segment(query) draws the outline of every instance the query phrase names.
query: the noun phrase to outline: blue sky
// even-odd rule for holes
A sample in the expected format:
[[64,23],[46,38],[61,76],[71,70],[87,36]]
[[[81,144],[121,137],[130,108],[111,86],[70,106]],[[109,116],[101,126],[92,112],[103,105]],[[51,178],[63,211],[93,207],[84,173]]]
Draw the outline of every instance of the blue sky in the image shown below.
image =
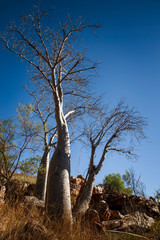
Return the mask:
[[[141,175],[141,180],[146,184],[146,190],[148,195],[153,195],[156,189],[160,188],[160,179],[159,175],[160,163],[160,154],[159,150],[160,146],[160,66],[160,0],[101,0],[97,1],[85,0],[77,1],[67,0],[56,1],[46,0],[41,0],[41,7],[45,9],[51,8],[55,9],[52,14],[53,22],[58,19],[63,19],[69,13],[75,18],[79,16],[89,19],[90,24],[100,22],[103,27],[97,31],[97,37],[89,32],[84,35],[83,44],[87,49],[87,54],[91,59],[96,60],[101,63],[98,68],[99,77],[96,80],[94,89],[100,94],[104,93],[104,99],[106,103],[115,104],[122,97],[126,97],[126,101],[131,105],[135,106],[148,120],[148,126],[145,131],[148,139],[136,146],[136,151],[139,156],[138,160],[134,161],[127,160],[121,156],[113,154],[108,156],[101,172],[96,179],[96,183],[102,182],[105,174],[116,172],[123,174],[125,170],[133,166],[138,176]],[[26,69],[26,65],[20,62],[16,57],[6,50],[0,48],[0,118],[6,118],[15,115],[15,110],[19,102],[26,103],[29,101],[28,97],[23,88],[24,83],[27,79]],[[3,31],[8,23],[13,19],[19,24],[21,14],[28,14],[36,1],[8,0],[0,0],[0,31]],[[72,147],[72,174],[74,175],[85,172],[88,165],[88,154],[86,150],[77,144]]]

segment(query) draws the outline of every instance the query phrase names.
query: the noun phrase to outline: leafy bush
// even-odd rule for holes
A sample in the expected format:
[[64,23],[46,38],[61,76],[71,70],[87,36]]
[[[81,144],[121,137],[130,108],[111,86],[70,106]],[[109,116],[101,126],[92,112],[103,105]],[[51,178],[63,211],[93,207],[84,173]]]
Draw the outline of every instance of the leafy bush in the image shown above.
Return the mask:
[[122,179],[120,174],[118,172],[117,174],[113,173],[114,174],[110,174],[106,176],[105,177],[103,183],[107,189],[109,191],[113,191],[120,192],[130,195],[134,192],[133,191],[130,187],[127,187],[126,189],[124,181]]
[[41,158],[38,154],[36,157],[31,157],[21,161],[20,164],[19,168],[23,173],[33,175],[37,173],[38,171],[38,169]]

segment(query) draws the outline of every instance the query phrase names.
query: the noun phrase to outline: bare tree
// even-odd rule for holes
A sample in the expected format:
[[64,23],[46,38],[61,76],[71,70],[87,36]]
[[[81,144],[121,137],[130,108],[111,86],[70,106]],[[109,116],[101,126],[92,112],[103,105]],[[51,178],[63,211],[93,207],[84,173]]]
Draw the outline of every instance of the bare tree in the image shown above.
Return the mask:
[[125,171],[125,173],[122,177],[122,178],[128,187],[130,187],[133,191],[135,195],[139,195],[143,197],[145,197],[145,186],[143,182],[141,180],[141,174],[137,179],[135,172],[133,168],[129,168],[131,169]]
[[0,122],[0,174],[1,178],[5,179],[7,187],[10,180],[18,168],[22,155],[23,154],[25,150],[30,149],[30,144],[33,139],[37,133],[35,126],[30,124],[29,119],[29,111],[27,112],[23,109],[19,109],[18,114],[18,119],[1,119]]
[[[80,19],[76,20],[73,24],[71,20],[68,16],[64,24],[60,23],[57,25],[56,30],[54,27],[50,28],[42,24],[43,18],[48,14],[45,12],[40,12],[37,6],[31,14],[22,18],[22,23],[18,28],[14,22],[13,23],[2,36],[4,46],[22,59],[29,63],[30,67],[33,67],[35,80],[42,86],[46,86],[51,93],[54,104],[54,109],[57,131],[57,147],[51,159],[48,176],[46,203],[46,209],[48,213],[52,215],[56,213],[59,216],[63,216],[71,219],[72,214],[71,211],[70,186],[70,140],[67,121],[66,118],[77,112],[83,108],[90,97],[88,87],[90,72],[97,66],[86,58],[84,50],[76,50],[76,43],[79,38],[79,34],[88,28],[97,28],[98,26],[88,25]],[[65,112],[64,105],[67,97],[73,98],[74,109],[70,108],[68,112]]]
[[37,125],[39,125],[39,129],[41,129],[37,135],[36,138],[38,138],[38,145],[42,144],[41,145],[42,151],[43,152],[40,164],[38,170],[37,178],[36,183],[36,194],[38,198],[45,201],[47,183],[49,164],[49,154],[53,147],[55,147],[56,143],[55,141],[57,128],[56,127],[54,119],[54,112],[53,103],[51,95],[47,92],[46,94],[46,87],[42,87],[34,83],[34,86],[32,83],[32,90],[26,87],[25,87],[28,93],[32,98],[32,104],[26,105],[26,107],[30,108],[31,106],[33,114],[31,121],[31,122],[35,121],[33,119],[38,122]]
[[[113,110],[101,112],[96,116],[85,126],[84,131],[84,135],[89,142],[91,149],[91,153],[89,165],[87,174],[85,180],[84,184],[82,185],[81,194],[78,198],[76,203],[73,209],[74,213],[79,213],[83,215],[88,208],[92,194],[93,184],[96,176],[100,171],[108,153],[112,151],[118,152],[124,154],[129,157],[130,156],[135,156],[132,149],[133,145],[133,140],[139,140],[145,137],[143,129],[146,123],[143,117],[141,117],[139,113],[134,110],[134,108],[130,108],[126,105],[122,99],[118,104]],[[95,156],[97,151],[100,146],[101,148],[102,154],[97,164],[95,164]],[[127,143],[132,139],[130,147]]]

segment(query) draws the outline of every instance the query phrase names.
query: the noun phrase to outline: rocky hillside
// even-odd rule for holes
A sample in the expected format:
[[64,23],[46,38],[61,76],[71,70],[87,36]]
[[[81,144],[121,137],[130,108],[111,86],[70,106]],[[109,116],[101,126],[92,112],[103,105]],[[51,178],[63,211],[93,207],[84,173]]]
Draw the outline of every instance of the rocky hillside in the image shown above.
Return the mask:
[[[97,185],[99,186],[94,186],[93,191],[90,207],[87,211],[85,215],[85,219],[91,222],[98,229],[103,231],[110,230],[124,231],[138,233],[143,233],[149,231],[153,223],[160,218],[160,204],[156,202],[152,196],[148,199],[139,197],[134,195],[130,196],[120,193],[113,192],[107,193],[103,185]],[[71,191],[74,202],[80,193],[81,186],[84,180],[83,176],[80,175],[76,177],[71,177]]]
[[[135,234],[145,234],[150,232],[151,226],[160,219],[160,204],[156,202],[154,198],[150,197],[149,199],[139,197],[134,195],[130,196],[121,193],[111,192],[107,192],[102,184],[94,187],[90,206],[82,220],[89,224],[92,228],[98,232],[104,233],[109,232],[127,232]],[[30,210],[33,206],[37,208],[41,211],[41,215],[44,211],[44,202],[39,200],[34,196],[35,184],[21,183],[17,181],[13,181],[10,185],[10,191],[6,192],[5,186],[0,186],[0,208],[4,208],[3,207],[7,201],[11,202],[24,208]],[[71,177],[70,181],[71,183],[71,188],[72,206],[77,198],[81,193],[81,187],[84,181],[83,175],[80,175],[76,177]],[[155,237],[148,238],[142,238],[145,239],[160,239]],[[39,229],[43,228],[42,226],[37,228]],[[33,223],[33,229],[35,226]],[[25,224],[29,224],[28,222]]]

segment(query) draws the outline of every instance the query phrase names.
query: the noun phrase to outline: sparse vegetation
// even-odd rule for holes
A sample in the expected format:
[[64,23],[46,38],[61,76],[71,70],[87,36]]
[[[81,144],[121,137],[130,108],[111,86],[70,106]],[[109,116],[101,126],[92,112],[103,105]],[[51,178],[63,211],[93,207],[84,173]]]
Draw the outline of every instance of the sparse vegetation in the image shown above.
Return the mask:
[[[63,222],[63,228],[61,222],[52,222],[48,219],[46,215],[42,215],[37,208],[28,209],[28,212],[22,205],[16,206],[10,206],[6,204],[3,208],[0,205],[0,219],[1,219],[0,238],[2,240],[42,240],[51,240],[55,239],[60,240],[68,240],[71,238],[69,237],[68,224]],[[148,239],[144,237],[134,234],[115,232],[98,233],[94,229],[87,225],[81,225],[79,221],[73,224],[73,230],[72,239],[77,240],[133,240]]]
[[17,173],[13,175],[12,180],[17,180],[21,183],[25,183],[34,184],[36,183],[36,177],[32,175],[19,173]]

